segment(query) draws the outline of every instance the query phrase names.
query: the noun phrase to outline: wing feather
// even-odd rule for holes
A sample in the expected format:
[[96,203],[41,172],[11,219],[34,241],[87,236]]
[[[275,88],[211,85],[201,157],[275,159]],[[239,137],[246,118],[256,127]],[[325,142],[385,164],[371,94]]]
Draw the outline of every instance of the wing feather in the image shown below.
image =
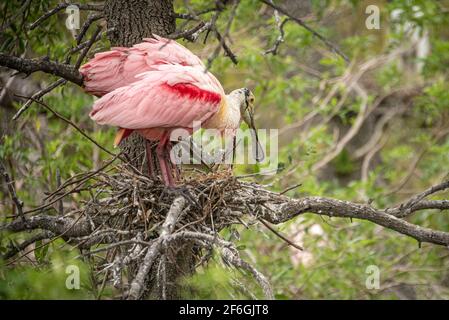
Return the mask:
[[167,39],[154,35],[155,38],[150,38],[144,39],[144,42],[137,44],[130,48],[116,47],[109,51],[96,54],[91,60],[80,68],[80,72],[84,78],[84,87],[86,92],[93,94],[97,96],[102,96],[118,88],[139,80],[135,77],[140,73],[153,70],[159,65],[168,64],[179,64],[179,65],[196,67],[200,69],[205,69],[204,65],[200,59],[190,51],[175,41]]
[[146,72],[137,76],[138,81],[132,83],[127,86],[121,87],[107,94],[95,102],[90,117],[98,123],[111,125],[129,129],[165,128],[183,127],[191,128],[194,121],[204,122],[217,112],[224,96],[224,90],[213,75],[209,73],[194,67],[177,65],[156,65],[154,70]]

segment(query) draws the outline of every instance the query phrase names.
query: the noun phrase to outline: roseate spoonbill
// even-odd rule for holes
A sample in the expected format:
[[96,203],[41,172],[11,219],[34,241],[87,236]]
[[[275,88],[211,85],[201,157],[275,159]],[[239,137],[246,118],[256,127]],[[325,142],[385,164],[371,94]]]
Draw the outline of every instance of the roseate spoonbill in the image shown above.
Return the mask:
[[[85,91],[101,98],[94,103],[90,117],[99,124],[119,127],[114,143],[115,147],[134,130],[150,141],[159,141],[156,152],[163,181],[171,187],[174,183],[170,164],[166,162],[170,149],[170,132],[181,127],[192,132],[194,123],[200,121],[201,127],[218,129],[220,132],[233,135],[239,127],[242,119],[256,133],[253,117],[255,96],[247,88],[237,89],[226,95],[220,83],[206,68],[202,61],[190,51],[175,41],[166,39],[158,36],[154,36],[130,48],[118,47],[106,52],[99,53],[79,69],[83,76]],[[256,150],[260,149],[257,136],[255,133],[257,145]]]

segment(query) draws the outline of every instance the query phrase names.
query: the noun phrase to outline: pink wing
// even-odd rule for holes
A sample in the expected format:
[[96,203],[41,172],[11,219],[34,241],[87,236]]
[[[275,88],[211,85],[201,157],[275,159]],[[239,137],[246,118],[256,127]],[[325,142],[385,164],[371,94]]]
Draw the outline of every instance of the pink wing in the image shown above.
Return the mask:
[[167,39],[154,35],[155,38],[147,38],[141,43],[137,44],[130,48],[120,47],[113,48],[109,51],[96,54],[94,58],[80,68],[80,72],[83,76],[85,91],[98,96],[102,96],[120,87],[128,85],[133,82],[137,81],[136,75],[140,74],[147,71],[153,70],[155,66],[163,64],[178,64],[186,66],[198,67],[204,69],[204,65],[201,60],[190,51],[175,41]]
[[194,120],[204,122],[217,112],[224,95],[223,89],[216,78],[211,74],[195,67],[176,65],[161,65],[152,67],[154,70],[146,72],[137,76],[138,81],[134,82],[127,86],[119,88],[97,100],[90,115],[97,123],[111,125],[129,129],[166,128],[192,128]]

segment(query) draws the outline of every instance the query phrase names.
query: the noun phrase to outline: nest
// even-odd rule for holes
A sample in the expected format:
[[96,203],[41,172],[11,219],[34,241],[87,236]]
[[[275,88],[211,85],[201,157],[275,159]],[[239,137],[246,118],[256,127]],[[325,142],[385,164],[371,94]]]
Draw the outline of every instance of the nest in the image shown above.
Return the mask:
[[165,221],[167,213],[176,198],[181,197],[186,198],[186,205],[177,223],[182,224],[182,230],[200,232],[219,231],[229,225],[242,223],[241,214],[227,208],[227,204],[235,191],[239,189],[239,181],[225,173],[216,173],[181,182],[178,187],[168,188],[160,181],[152,179],[144,175],[138,175],[121,165],[117,173],[110,175],[102,172],[95,177],[97,193],[94,198],[99,198],[98,202],[94,200],[86,203],[85,209],[90,215],[107,214],[114,220],[113,224],[129,231],[138,231],[150,234],[152,229],[157,234],[158,227]]
[[[101,275],[100,283],[111,283],[121,291],[119,298],[139,299],[144,297],[165,298],[173,298],[178,296],[176,283],[179,277],[193,273],[196,267],[207,262],[212,255],[213,249],[218,249],[225,265],[240,268],[253,275],[262,288],[267,298],[272,298],[273,294],[266,278],[252,266],[240,258],[238,251],[232,242],[223,240],[217,232],[231,225],[242,224],[248,227],[257,222],[259,209],[266,210],[254,203],[254,194],[261,191],[256,188],[248,188],[249,184],[241,182],[227,170],[183,179],[176,188],[167,188],[157,179],[149,177],[126,163],[111,167],[113,160],[104,167],[69,180],[48,197],[47,203],[53,203],[57,200],[72,193],[90,192],[90,200],[83,202],[83,207],[65,215],[80,223],[85,223],[83,236],[66,238],[66,241],[79,247],[83,255],[89,258],[95,267],[97,275]],[[244,199],[252,199],[253,203],[248,203]],[[246,215],[251,211],[251,216]],[[248,192],[252,193],[250,198]]]

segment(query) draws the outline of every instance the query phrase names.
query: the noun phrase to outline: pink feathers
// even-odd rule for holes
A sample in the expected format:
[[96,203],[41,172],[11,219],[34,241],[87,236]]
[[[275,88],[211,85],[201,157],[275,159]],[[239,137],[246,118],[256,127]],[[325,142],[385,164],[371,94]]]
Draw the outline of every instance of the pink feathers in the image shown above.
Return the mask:
[[114,48],[110,51],[96,54],[94,58],[80,68],[80,72],[84,78],[84,85],[85,91],[97,96],[101,96],[118,88],[129,84],[138,80],[136,76],[141,73],[148,71],[153,70],[155,66],[163,64],[176,64],[201,68],[205,68],[200,59],[183,46],[174,41],[155,36],[155,39],[144,39],[144,42],[137,44],[130,48],[119,47]]
[[204,90],[202,90],[191,84],[187,83],[186,84],[182,83],[178,83],[178,84],[171,86],[167,84],[165,87],[170,90],[177,93],[181,96],[191,99],[204,101],[205,102],[214,104],[218,104],[221,100],[221,96],[217,93]]
[[129,129],[166,128],[191,128],[194,121],[205,121],[218,111],[223,93],[222,88],[217,88],[214,82],[207,73],[194,67],[177,65],[161,65],[153,66],[155,70],[144,73],[138,76],[138,81],[112,91],[96,101],[90,114],[91,118],[100,124],[107,124]]
[[[164,182],[169,185],[173,185],[172,167],[167,161],[170,148],[169,135],[171,131],[177,128],[184,128],[191,132],[198,122],[204,123],[218,112],[224,101],[224,91],[218,80],[206,70],[201,60],[184,47],[174,41],[155,36],[155,39],[146,39],[130,48],[114,48],[110,51],[97,54],[94,58],[80,68],[80,72],[83,76],[85,91],[100,97],[95,103],[89,116],[99,124],[116,126],[120,128],[117,134],[114,144],[118,144],[134,130],[149,140],[159,140],[156,150],[160,171]],[[151,158],[151,149],[147,146],[147,157]],[[154,172],[150,165],[149,172]]]
[[[84,87],[86,91],[103,98],[96,101],[90,114],[91,118],[100,124],[112,125],[128,129],[167,129],[181,127],[191,128],[194,121],[205,121],[218,111],[224,92],[220,82],[210,73],[205,71],[205,67],[201,60],[187,49],[174,41],[155,36],[155,39],[147,39],[131,48],[114,48],[110,51],[96,54],[94,58],[80,68],[84,78]],[[148,136],[151,140],[154,135]]]

